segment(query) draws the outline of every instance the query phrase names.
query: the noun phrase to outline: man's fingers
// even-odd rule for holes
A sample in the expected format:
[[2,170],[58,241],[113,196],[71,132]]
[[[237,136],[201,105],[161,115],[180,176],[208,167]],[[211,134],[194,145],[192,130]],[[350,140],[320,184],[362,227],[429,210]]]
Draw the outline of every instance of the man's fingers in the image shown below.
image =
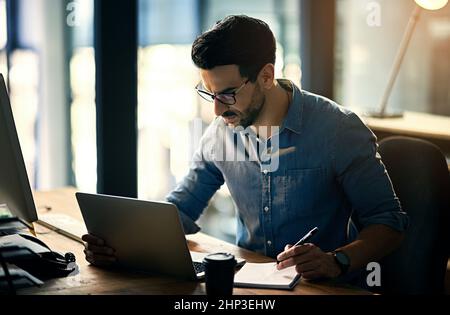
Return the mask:
[[302,273],[302,278],[306,280],[314,280],[320,278],[321,278],[322,274],[318,271],[312,271],[308,272]]
[[308,252],[315,247],[313,244],[305,244],[299,246],[291,247],[278,255],[277,258],[278,261],[282,261],[294,256],[302,255]]
[[86,261],[87,261],[92,265],[102,267],[108,267],[114,264],[115,262],[116,261],[105,260],[97,259],[89,257],[90,258],[86,257]]
[[288,245],[285,246],[284,251],[286,251],[290,249],[293,245],[288,244]]
[[91,257],[86,257],[86,259],[91,265],[100,267],[104,267],[111,266],[114,262],[107,260],[103,260],[95,259]]
[[308,243],[300,246],[296,246],[288,250],[288,253],[292,256],[296,256],[305,254],[316,248],[316,246]]
[[82,236],[82,240],[88,243],[90,243],[98,246],[102,246],[104,245],[104,241],[101,239],[90,234],[86,234]]
[[313,271],[316,271],[319,267],[319,263],[318,265],[317,261],[310,261],[305,263],[299,264],[296,265],[296,270],[298,274],[301,274]]
[[310,262],[315,261],[316,256],[314,253],[308,252],[306,254],[295,256],[290,257],[282,261],[277,264],[277,269],[280,270],[289,267]]
[[294,259],[295,258],[291,257],[279,262],[276,267],[277,267],[278,270],[281,270],[285,268],[290,267],[295,265]]
[[86,258],[92,258],[95,260],[113,261],[112,262],[116,261],[116,257],[115,256],[99,254],[91,251],[89,250],[84,250],[84,252],[86,256]]
[[86,249],[87,250],[97,254],[109,255],[113,255],[115,253],[113,249],[109,247],[104,246],[100,246],[94,245],[91,243],[87,243],[85,247]]
[[116,257],[112,255],[116,252],[111,248],[104,246],[105,242],[101,239],[97,237],[90,234],[82,235],[82,240],[86,242],[85,247],[84,254],[85,252],[86,260],[91,264],[97,266],[108,266],[116,262]]
[[92,264],[97,265],[109,265],[115,262],[116,262],[116,258],[113,256],[98,254],[88,250],[84,250],[85,256],[86,256],[86,260]]

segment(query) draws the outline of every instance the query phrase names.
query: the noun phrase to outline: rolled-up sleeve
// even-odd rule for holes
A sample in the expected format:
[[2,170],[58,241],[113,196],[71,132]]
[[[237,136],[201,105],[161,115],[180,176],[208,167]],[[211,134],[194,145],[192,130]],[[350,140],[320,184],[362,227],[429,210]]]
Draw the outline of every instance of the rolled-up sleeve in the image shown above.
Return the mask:
[[378,152],[377,138],[364,124],[356,114],[348,113],[342,117],[342,121],[337,128],[334,155],[335,169],[338,180],[352,206],[352,218],[360,229],[376,224],[382,224],[401,232],[407,229],[409,222],[407,214],[401,210],[401,205],[395,193],[389,176]]
[[186,234],[194,234],[201,229],[195,222],[203,212],[212,196],[224,184],[224,179],[221,172],[210,159],[206,159],[203,153],[203,149],[204,137],[200,143],[200,147],[194,155],[192,163],[189,172],[177,186],[166,198],[167,201],[176,205],[179,211],[184,230]]

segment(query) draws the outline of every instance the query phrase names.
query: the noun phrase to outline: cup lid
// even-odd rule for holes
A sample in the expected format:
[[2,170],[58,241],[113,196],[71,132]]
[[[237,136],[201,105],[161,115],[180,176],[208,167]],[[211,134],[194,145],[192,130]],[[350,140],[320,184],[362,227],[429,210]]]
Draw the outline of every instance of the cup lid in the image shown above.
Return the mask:
[[206,263],[221,264],[231,264],[235,265],[237,263],[235,258],[233,254],[220,252],[219,253],[215,253],[207,255],[204,259],[205,264]]

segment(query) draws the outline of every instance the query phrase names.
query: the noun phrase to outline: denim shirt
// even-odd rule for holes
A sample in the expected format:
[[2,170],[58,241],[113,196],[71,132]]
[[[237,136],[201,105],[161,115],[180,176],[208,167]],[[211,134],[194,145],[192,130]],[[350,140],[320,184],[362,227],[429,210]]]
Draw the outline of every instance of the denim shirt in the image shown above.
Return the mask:
[[[282,87],[292,92],[293,96],[286,116],[276,135],[277,142],[274,146],[273,136],[265,141],[253,133],[233,130],[225,124],[221,117],[216,118],[204,133],[188,174],[168,196],[167,200],[178,207],[185,232],[189,234],[197,232],[200,228],[195,223],[216,191],[226,182],[237,209],[237,245],[244,248],[272,257],[283,251],[286,244],[293,244],[316,225],[320,230],[310,241],[327,253],[349,243],[356,238],[357,231],[374,224],[382,224],[403,232],[408,224],[408,217],[401,209],[399,201],[395,194],[389,177],[377,151],[376,137],[353,112],[325,98],[303,91],[287,80],[278,80]],[[235,159],[222,158],[232,149],[236,150]],[[248,158],[255,146],[264,150],[253,150],[254,159]],[[278,163],[272,163],[274,153]]]

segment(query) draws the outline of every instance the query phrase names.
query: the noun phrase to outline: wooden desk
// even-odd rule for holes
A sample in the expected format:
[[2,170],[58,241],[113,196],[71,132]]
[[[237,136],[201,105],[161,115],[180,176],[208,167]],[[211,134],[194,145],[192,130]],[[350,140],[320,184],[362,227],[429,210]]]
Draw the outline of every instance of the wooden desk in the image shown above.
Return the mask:
[[405,112],[403,118],[388,118],[384,119],[367,117],[361,116],[362,118],[372,130],[379,132],[423,138],[429,139],[440,140],[450,143],[450,117],[440,116],[416,112]]
[[[384,119],[368,117],[361,115],[360,116],[366,124],[377,136],[379,140],[392,136],[408,136],[423,139],[433,143],[439,147],[446,157],[450,168],[450,117],[441,116],[415,112],[405,112],[403,118],[388,118]],[[357,113],[361,114],[360,110],[352,108]]]
[[[56,251],[63,253],[70,251],[75,254],[80,271],[76,276],[47,281],[42,288],[30,288],[19,290],[18,294],[146,294],[179,295],[205,294],[204,282],[190,282],[159,275],[151,276],[128,272],[121,272],[103,269],[91,266],[85,261],[83,251],[84,245],[37,224],[36,229],[38,237]],[[234,295],[278,295],[282,294],[321,295],[325,294],[344,295],[366,295],[372,293],[348,286],[338,286],[328,282],[317,283],[301,281],[293,291],[257,289],[234,288]],[[201,233],[187,237],[190,250],[204,252],[210,252],[225,251],[244,258],[250,262],[265,262],[274,261],[267,257],[254,253]],[[55,213],[65,213],[81,220],[81,215],[74,196],[75,190],[70,188],[48,192],[41,192],[35,193],[35,203],[40,209],[44,206],[50,206]]]

